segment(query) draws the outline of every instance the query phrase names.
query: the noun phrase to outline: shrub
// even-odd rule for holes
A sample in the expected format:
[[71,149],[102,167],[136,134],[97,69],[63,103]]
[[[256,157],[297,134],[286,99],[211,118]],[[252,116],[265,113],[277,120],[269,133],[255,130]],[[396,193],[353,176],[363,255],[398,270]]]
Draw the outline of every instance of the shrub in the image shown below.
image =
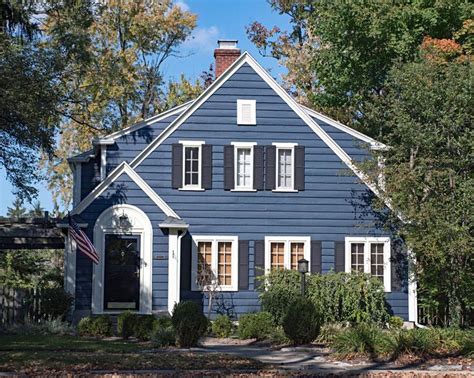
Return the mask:
[[160,325],[154,332],[152,338],[154,345],[158,347],[165,347],[175,345],[176,341],[176,335],[173,327],[171,326],[161,327]]
[[181,347],[188,347],[196,345],[200,337],[203,336],[206,331],[208,323],[207,319],[203,314],[201,306],[194,302],[188,301],[184,301],[175,305],[171,320],[176,333],[177,344]]
[[389,334],[384,332],[374,325],[361,323],[346,329],[339,333],[330,344],[338,354],[345,356],[359,354],[368,355],[372,357],[388,353],[393,350],[393,341]]
[[275,327],[274,327],[269,336],[270,343],[275,346],[279,346],[291,344],[291,340],[287,337],[282,327],[281,326],[277,326]]
[[394,357],[404,354],[408,354],[420,356],[429,355],[435,352],[440,347],[439,339],[435,337],[433,332],[427,329],[413,329],[409,330],[400,330],[395,335],[395,347],[393,353]]
[[117,318],[117,334],[120,336],[124,339],[128,339],[130,337],[134,335],[134,326],[136,319],[136,314],[131,312],[132,311],[123,311]]
[[318,342],[325,343],[332,343],[335,339],[344,329],[344,325],[340,323],[328,323],[330,324],[325,324],[321,326],[321,328],[320,333],[317,339]]
[[275,326],[272,315],[267,312],[256,312],[258,313],[246,314],[241,316],[239,320],[239,325],[237,330],[239,338],[244,339],[249,339],[254,338],[258,340],[262,340],[268,337],[270,337],[275,328]]
[[93,334],[93,326],[94,320],[90,317],[83,317],[79,322],[77,326],[77,333],[81,336],[92,336]]
[[283,329],[287,337],[296,345],[309,343],[315,340],[319,333],[320,329],[320,318],[317,310],[313,303],[307,298],[298,295],[291,303],[286,314],[283,318]]
[[[389,321],[388,305],[385,299],[383,284],[378,278],[362,273],[330,273],[322,275],[318,274],[307,276],[307,291],[309,297],[318,309],[323,324],[328,323],[348,322],[352,323],[371,322],[384,325]],[[260,296],[263,310],[271,313],[277,324],[281,325],[283,317],[286,313],[291,302],[300,292],[300,276],[298,272],[290,270],[274,271],[265,276],[266,284],[261,286],[261,292]]]
[[218,315],[212,324],[212,331],[215,336],[222,338],[229,337],[232,333],[233,326],[232,322],[228,316],[224,315]]
[[90,327],[90,336],[99,337],[105,337],[112,336],[113,332],[113,327],[111,319],[108,315],[100,315],[93,318]]
[[148,340],[150,339],[154,329],[156,328],[155,325],[157,321],[154,315],[138,315],[135,320],[135,323],[133,327],[133,335],[141,340]]
[[265,276],[265,285],[260,285],[259,290],[261,290],[260,297],[263,311],[269,312],[273,317],[276,324],[281,325],[284,316],[287,312],[289,305],[294,298],[300,294],[300,286],[301,278],[299,273],[293,270],[273,270]]
[[65,335],[71,333],[71,328],[69,323],[62,321],[60,317],[56,319],[44,320],[37,322],[33,322],[28,319],[22,324],[14,324],[7,327],[2,330],[2,333],[8,334],[23,335]]
[[323,323],[349,322],[354,324],[372,322],[381,325],[385,325],[389,319],[389,309],[385,297],[383,284],[378,278],[362,273],[330,273],[322,275],[318,274],[309,276],[311,283],[308,287],[309,296],[320,311]]
[[404,321],[403,319],[397,316],[391,316],[388,323],[390,328],[395,329],[400,329],[403,327]]
[[164,328],[171,327],[173,326],[171,318],[168,316],[163,316],[156,318],[155,326],[155,330],[159,328]]

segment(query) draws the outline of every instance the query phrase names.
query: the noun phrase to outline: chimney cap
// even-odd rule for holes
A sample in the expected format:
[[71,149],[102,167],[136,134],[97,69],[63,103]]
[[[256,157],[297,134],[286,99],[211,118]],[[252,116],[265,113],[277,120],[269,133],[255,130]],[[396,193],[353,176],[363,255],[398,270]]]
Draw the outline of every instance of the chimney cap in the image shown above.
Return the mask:
[[218,48],[221,49],[238,49],[237,45],[238,41],[239,40],[234,40],[226,39],[224,40],[218,40]]

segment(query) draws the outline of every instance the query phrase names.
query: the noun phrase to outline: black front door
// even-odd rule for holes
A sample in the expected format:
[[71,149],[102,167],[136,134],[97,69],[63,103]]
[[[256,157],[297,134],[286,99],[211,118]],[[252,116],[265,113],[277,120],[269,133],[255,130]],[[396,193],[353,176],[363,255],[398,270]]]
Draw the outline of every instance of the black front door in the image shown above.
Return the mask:
[[140,276],[140,237],[138,236],[107,234],[105,237],[105,255],[104,286],[104,310],[139,310]]

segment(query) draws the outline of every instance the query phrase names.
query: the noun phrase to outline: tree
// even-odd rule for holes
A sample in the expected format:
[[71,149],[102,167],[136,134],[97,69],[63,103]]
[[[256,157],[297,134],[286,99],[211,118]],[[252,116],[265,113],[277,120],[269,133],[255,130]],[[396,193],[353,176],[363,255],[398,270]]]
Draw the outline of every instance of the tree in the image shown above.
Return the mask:
[[41,205],[40,201],[36,201],[33,206],[33,207],[29,212],[29,216],[33,218],[37,218],[45,216],[44,215],[44,209]]
[[278,28],[269,29],[258,23],[254,23],[248,27],[247,32],[252,42],[259,48],[262,53],[277,58],[287,67],[289,72],[285,77],[286,86],[293,91],[299,101],[316,108],[339,120],[371,134],[374,134],[363,121],[367,102],[370,102],[373,95],[382,95],[387,74],[396,63],[413,61],[417,56],[417,49],[426,34],[436,38],[452,38],[455,31],[459,30],[464,20],[470,16],[472,5],[462,0],[433,0],[413,2],[374,1],[356,2],[315,2],[311,0],[290,1],[286,0],[269,0],[273,9],[289,16],[292,27],[291,32],[283,32]]
[[16,197],[12,205],[12,207],[7,207],[7,217],[18,218],[20,218],[26,216],[26,208],[23,207],[23,201],[20,197]]
[[37,168],[39,156],[41,152],[51,155],[53,150],[55,133],[59,124],[60,115],[58,111],[62,96],[59,80],[62,71],[62,61],[55,52],[44,48],[39,42],[37,25],[32,21],[35,10],[33,3],[4,1],[1,5],[0,22],[0,164],[5,170],[7,179],[11,182],[16,192],[21,198],[29,201],[38,194],[33,185],[44,177]]
[[384,95],[375,97],[366,112],[366,120],[379,130],[383,142],[392,147],[385,152],[385,198],[407,221],[400,223],[394,218],[387,219],[385,225],[396,226],[416,257],[416,274],[418,279],[420,305],[445,325],[473,325],[474,301],[474,263],[472,251],[474,240],[472,229],[474,194],[474,138],[471,78],[473,73],[468,49],[452,40],[426,37],[420,48],[420,58],[415,62],[398,65],[390,70],[384,88]]
[[71,199],[71,177],[66,157],[90,148],[92,139],[123,128],[134,122],[148,117],[163,107],[163,101],[160,96],[164,82],[161,70],[163,63],[172,56],[178,56],[177,48],[190,34],[196,24],[196,16],[173,4],[171,0],[157,2],[65,2],[52,3],[48,9],[45,29],[48,45],[64,54],[68,63],[67,70],[69,74],[64,84],[67,89],[68,99],[64,104],[63,112],[67,115],[61,127],[62,133],[53,159],[45,159],[44,163],[49,175],[48,186],[53,193],[55,201],[68,205]]

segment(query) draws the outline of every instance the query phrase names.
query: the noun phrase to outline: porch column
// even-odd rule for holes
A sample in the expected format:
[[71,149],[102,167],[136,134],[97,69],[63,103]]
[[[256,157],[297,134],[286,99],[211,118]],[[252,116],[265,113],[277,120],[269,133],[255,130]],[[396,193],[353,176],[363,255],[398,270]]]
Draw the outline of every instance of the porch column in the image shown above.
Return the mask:
[[180,248],[179,244],[178,230],[170,228],[169,231],[169,248],[168,271],[168,312],[171,314],[176,303],[179,303],[180,299]]

